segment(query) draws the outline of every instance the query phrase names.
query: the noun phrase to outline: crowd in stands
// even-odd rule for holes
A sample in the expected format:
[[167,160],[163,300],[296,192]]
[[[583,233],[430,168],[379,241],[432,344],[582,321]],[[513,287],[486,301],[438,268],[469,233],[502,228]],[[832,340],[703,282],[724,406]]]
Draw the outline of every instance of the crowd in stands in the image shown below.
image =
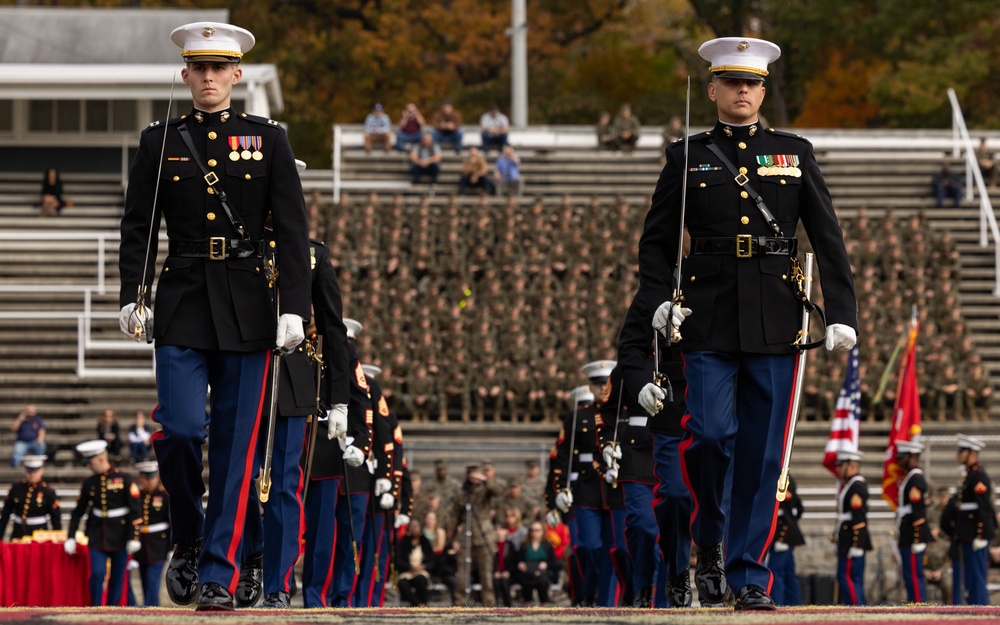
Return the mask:
[[[637,287],[636,264],[638,239],[646,206],[598,199],[582,202],[568,197],[557,203],[512,198],[500,203],[451,197],[445,200],[367,197],[360,200],[344,194],[338,207],[313,206],[318,237],[331,236],[341,242],[332,249],[348,315],[366,321],[359,348],[385,370],[383,385],[397,412],[418,419],[552,419],[565,408],[565,391],[583,382],[575,374],[583,362],[614,357],[621,318]],[[960,311],[957,294],[959,266],[956,246],[949,233],[934,231],[920,214],[901,220],[893,212],[871,217],[862,208],[856,218],[842,221],[859,297],[862,399],[866,418],[883,419],[894,402],[896,371],[879,406],[871,403],[887,362],[916,305],[921,325],[918,341],[918,376],[925,413],[934,419],[987,419],[991,397],[990,381]],[[807,418],[829,419],[844,380],[845,359],[817,349],[808,364],[803,408]]]

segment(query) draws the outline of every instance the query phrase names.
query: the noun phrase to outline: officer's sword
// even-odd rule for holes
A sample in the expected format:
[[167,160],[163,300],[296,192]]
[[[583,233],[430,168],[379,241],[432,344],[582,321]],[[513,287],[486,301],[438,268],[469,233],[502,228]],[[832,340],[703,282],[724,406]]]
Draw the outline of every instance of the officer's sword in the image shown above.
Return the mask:
[[316,399],[315,403],[316,407],[314,414],[307,417],[307,424],[311,420],[311,427],[306,452],[306,461],[305,481],[302,498],[305,502],[307,495],[311,478],[319,419],[321,396],[322,373],[323,369],[322,350],[322,344],[323,338],[321,335],[316,337],[316,342],[311,355],[315,363],[316,369]]
[[[265,454],[259,486],[259,498],[262,503],[268,502],[271,486],[271,471],[273,459],[273,447],[278,405],[278,396],[280,377],[280,369],[282,352],[280,348],[276,347],[271,350],[271,391],[265,448]],[[278,270],[273,256],[264,267],[269,286],[274,289],[274,300],[276,317],[280,307],[280,300],[276,282],[278,277]]]
[[134,341],[139,341],[145,334],[147,345],[153,341],[152,322],[145,309],[145,299],[148,288],[147,281],[147,273],[149,269],[149,261],[153,239],[154,224],[158,224],[159,220],[157,209],[157,204],[169,121],[176,81],[176,71],[172,79],[166,115],[164,119],[164,133],[159,160],[152,208],[142,273],[137,291],[136,305],[130,316],[134,317],[135,325],[133,332]]
[[[356,576],[360,573],[360,563],[358,553],[358,547],[353,512],[351,505],[352,495],[349,480],[349,473],[350,467],[347,463],[346,458],[342,456],[344,475],[344,486],[347,496],[350,535],[353,554],[354,567]],[[341,437],[345,444],[345,451],[347,446],[345,433]]]
[[572,470],[574,458],[575,442],[578,407],[578,402],[574,394],[573,399],[573,412],[571,434],[569,450],[568,457],[569,455],[565,489],[567,492],[571,492],[570,487]]
[[[800,408],[802,388],[805,370],[807,350],[802,348],[798,354],[793,390],[793,396],[788,429],[788,435],[783,456],[783,463],[777,486],[776,499],[780,502],[786,499],[789,486],[789,467],[796,424]],[[801,290],[808,301],[811,291],[814,257],[813,253],[805,253]],[[801,328],[795,342],[802,345],[809,343],[810,313],[810,306],[803,306]]]
[[[687,82],[685,121],[684,152],[684,161],[682,174],[680,218],[677,251],[677,260],[674,272],[674,289],[672,302],[673,306],[679,306],[683,301],[681,282],[681,270],[683,258],[683,251],[686,205],[689,158],[691,83],[690,75]],[[670,326],[670,339],[672,343],[680,342],[681,338],[679,327],[672,323],[672,314],[668,322]],[[656,366],[658,371],[659,364],[657,360]]]
[[[622,403],[624,384],[624,379],[619,376],[619,393],[614,432],[612,444],[612,450],[618,449],[618,433],[620,425]],[[613,489],[618,487],[617,472],[611,484]],[[617,464],[612,455],[612,465]],[[654,334],[654,341],[656,340],[655,333]]]

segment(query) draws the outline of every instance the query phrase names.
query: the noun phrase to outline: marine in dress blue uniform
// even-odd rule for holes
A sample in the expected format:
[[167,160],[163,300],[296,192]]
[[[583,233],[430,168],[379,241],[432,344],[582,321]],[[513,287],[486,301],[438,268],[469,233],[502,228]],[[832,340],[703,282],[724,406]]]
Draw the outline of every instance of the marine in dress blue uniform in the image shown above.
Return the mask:
[[[292,352],[283,357],[279,376],[278,409],[272,450],[271,493],[260,514],[248,514],[240,581],[236,594],[237,603],[241,608],[255,605],[262,592],[266,608],[287,608],[294,580],[294,566],[302,552],[304,517],[302,495],[305,482],[301,462],[307,437],[307,418],[322,415],[329,419],[334,412],[347,413],[350,390],[347,333],[343,320],[342,299],[336,272],[331,262],[328,248],[319,240],[310,240],[310,253],[314,332]],[[256,466],[260,466],[266,451],[266,430],[259,434]],[[250,490],[249,510],[261,510],[257,490]],[[316,373],[317,359],[323,368],[322,388],[317,387]],[[262,575],[262,579],[248,576],[250,570]]]
[[[703,606],[721,606],[732,588],[736,593],[736,609],[775,609],[768,592],[772,576],[764,563],[772,538],[777,505],[773,490],[782,466],[796,358],[794,345],[801,320],[801,304],[789,282],[797,243],[793,235],[801,221],[822,269],[821,281],[828,322],[826,348],[848,350],[856,341],[857,307],[851,270],[839,224],[810,143],[801,137],[762,127],[758,118],[768,66],[781,52],[773,43],[751,38],[722,38],[703,43],[699,53],[711,62],[708,95],[718,108],[719,120],[713,130],[688,137],[686,164],[684,140],[670,146],[647,214],[639,248],[640,290],[653,308],[653,327],[666,335],[670,325],[680,328],[689,415],[683,422],[686,434],[681,446],[682,465],[694,502],[692,535],[699,552],[695,579]],[[690,233],[691,245],[678,285],[674,279],[682,226]],[[730,510],[723,507],[726,476],[733,459],[740,464],[733,466]],[[685,172],[687,187],[683,225],[681,201]],[[684,298],[681,304],[673,305],[676,288]],[[754,198],[759,197],[769,210],[769,219]],[[741,531],[726,534],[727,512],[730,526]]]
[[144,598],[143,605],[148,606],[159,606],[162,574],[172,544],[169,513],[170,497],[160,483],[157,461],[145,461],[135,464],[140,486],[140,504],[141,522],[138,528],[141,547],[134,555],[134,560],[138,563]]
[[794,606],[802,604],[801,589],[796,571],[794,552],[795,548],[804,545],[806,541],[798,524],[804,512],[803,500],[798,496],[794,479],[790,475],[786,498],[779,505],[776,529],[767,564],[774,577],[771,596],[777,606]]
[[[76,445],[76,449],[85,460],[93,475],[85,479],[81,487],[76,506],[70,517],[64,549],[69,555],[75,555],[77,548],[75,536],[84,515],[88,517],[84,532],[87,537],[90,557],[89,589],[93,606],[107,605],[115,606],[120,604],[128,556],[139,551],[140,491],[131,476],[110,465],[107,455],[107,441],[93,440]],[[104,602],[106,575],[108,580],[106,598]],[[107,567],[110,560],[110,573]]]
[[909,603],[921,603],[927,601],[926,584],[924,573],[924,562],[927,545],[935,540],[928,525],[926,500],[928,496],[928,486],[923,471],[919,466],[920,455],[924,450],[924,446],[921,442],[897,440],[895,444],[896,452],[896,462],[906,473],[899,487],[899,498],[896,509],[897,521],[897,538],[901,561],[902,575]]
[[[152,416],[163,428],[153,437],[163,483],[172,496],[171,523],[177,545],[167,572],[167,589],[174,603],[187,604],[197,600],[199,610],[231,610],[239,575],[239,561],[264,393],[269,377],[270,351],[276,347],[289,351],[304,339],[302,322],[310,316],[310,296],[308,226],[301,186],[285,131],[274,121],[234,111],[230,105],[232,87],[243,77],[238,62],[255,41],[248,31],[226,24],[201,22],[176,28],[171,35],[187,64],[180,74],[190,89],[195,108],[182,117],[152,123],[142,134],[130,175],[121,227],[121,329],[128,335],[148,330],[150,284],[155,265],[155,244],[146,260],[148,238],[157,239],[161,217],[166,223],[169,253],[159,277],[151,333],[156,342],[158,404]],[[209,502],[203,511],[202,449],[205,439],[207,388],[213,388],[208,417]],[[265,259],[273,250],[278,256],[280,311],[276,318]],[[274,239],[265,244],[265,223],[271,217]],[[182,132],[189,134],[190,150]]]
[[866,605],[864,588],[865,554],[873,548],[867,523],[868,501],[869,495],[866,481],[859,473],[859,463],[863,456],[862,452],[850,450],[838,450],[836,470],[842,482],[841,489],[837,496],[838,529],[837,534],[837,574],[840,597],[840,603],[846,605]]
[[25,479],[12,485],[5,498],[3,510],[0,514],[0,540],[4,536],[9,522],[13,520],[11,540],[31,537],[35,530],[62,530],[60,504],[56,492],[43,479],[45,455],[29,455],[21,457],[21,463],[25,470]]
[[964,467],[966,474],[960,491],[955,519],[955,532],[959,546],[959,566],[955,568],[953,582],[956,604],[961,604],[964,590],[964,603],[971,605],[989,605],[990,601],[987,585],[987,573],[989,565],[988,545],[997,533],[997,517],[993,502],[993,489],[991,481],[979,461],[979,453],[986,446],[981,439],[961,434],[957,438],[957,460]]
[[370,484],[365,461],[370,453],[372,441],[373,411],[369,389],[353,338],[363,328],[358,321],[344,318],[347,331],[349,395],[346,429],[343,433],[332,417],[319,421],[312,466],[306,468],[309,475],[308,493],[305,499],[306,526],[302,584],[305,607],[347,607],[356,581],[354,555],[360,544]]

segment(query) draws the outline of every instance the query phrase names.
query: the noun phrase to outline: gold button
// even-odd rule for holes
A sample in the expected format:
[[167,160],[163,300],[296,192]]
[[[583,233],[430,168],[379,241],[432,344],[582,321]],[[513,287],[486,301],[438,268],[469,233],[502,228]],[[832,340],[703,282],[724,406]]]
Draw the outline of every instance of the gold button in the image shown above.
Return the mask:
[[216,214],[213,212],[209,212],[206,216],[209,221],[214,221],[216,218]]
[[782,280],[787,280],[787,275],[785,274],[782,275]]
[[696,277],[695,276],[691,276],[690,279],[691,282],[695,281]]
[[[739,149],[746,149],[747,147],[746,143],[741,141],[738,144]],[[213,138],[215,137],[211,137],[211,133],[209,138]]]
[[177,175],[173,176],[172,180],[176,182],[180,180],[179,176],[175,176]]
[[170,269],[169,267],[165,267],[163,270],[164,272],[168,272]]
[[633,444],[635,444],[635,440],[633,439],[631,439],[630,443]]
[[255,271],[259,273],[260,269],[260,267],[255,267]]
[[705,188],[707,186],[706,183],[702,182],[699,186],[702,188]]
[[210,187],[208,187],[207,190],[208,194],[215,194],[214,188]]
[[740,173],[745,175],[746,173],[747,175],[748,171],[746,167],[740,167],[739,170]]
[[786,180],[785,179],[781,179],[779,182],[779,184],[784,185],[786,184]]
[[246,180],[250,180],[251,179],[251,175],[249,173],[244,175]]
[[214,167],[217,165],[217,161],[214,159],[209,159],[208,162],[207,161],[209,167]]
[[247,114],[246,113],[242,113],[239,115],[243,118],[246,118],[247,116]]
[[743,199],[747,199],[749,196],[748,192],[746,191],[741,191],[741,193],[740,194]]
[[745,225],[749,223],[749,219],[747,216],[743,216],[742,218],[741,216],[741,222],[744,226]]
[[274,248],[276,247],[276,242],[272,240],[269,243],[269,247]]
[[[208,139],[213,140],[217,139],[217,133],[214,131],[210,131],[208,134]],[[745,144],[741,144],[741,147],[745,147]]]

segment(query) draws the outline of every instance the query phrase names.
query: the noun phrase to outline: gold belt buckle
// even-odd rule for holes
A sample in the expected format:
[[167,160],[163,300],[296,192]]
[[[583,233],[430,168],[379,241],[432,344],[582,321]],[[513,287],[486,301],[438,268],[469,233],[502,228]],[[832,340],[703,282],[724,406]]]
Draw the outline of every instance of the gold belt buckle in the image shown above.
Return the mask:
[[736,256],[739,258],[748,258],[752,257],[752,236],[748,234],[736,235]]
[[211,237],[209,240],[209,247],[208,251],[210,260],[223,260],[227,258],[226,247],[226,241],[225,237]]

